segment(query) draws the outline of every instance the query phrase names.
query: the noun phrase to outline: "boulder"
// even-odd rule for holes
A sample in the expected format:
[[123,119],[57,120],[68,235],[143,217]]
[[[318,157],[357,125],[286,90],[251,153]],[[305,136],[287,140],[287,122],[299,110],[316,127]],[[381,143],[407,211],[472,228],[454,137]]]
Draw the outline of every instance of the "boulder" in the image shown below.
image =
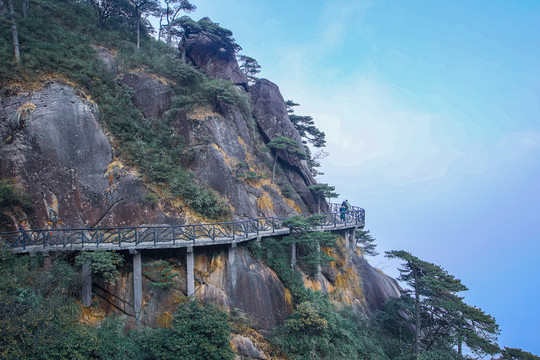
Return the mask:
[[233,336],[231,341],[233,348],[237,354],[242,357],[246,357],[250,359],[260,359],[262,360],[267,358],[262,350],[257,349],[251,340],[247,337],[237,334]]
[[31,228],[117,226],[122,225],[140,225],[146,223],[178,223],[180,219],[168,217],[159,208],[143,202],[146,190],[140,179],[130,171],[117,169],[123,165],[114,165],[112,148],[98,120],[99,113],[96,107],[70,86],[58,83],[49,83],[40,90],[31,93],[15,94],[3,98],[0,113],[0,135],[3,143],[0,147],[0,173],[2,178],[14,178],[31,198],[34,208],[29,220]]
[[287,302],[283,285],[275,273],[269,268],[254,259],[250,252],[240,247],[237,249],[235,257],[228,274],[228,291],[234,307],[246,313],[254,322],[257,328],[263,333],[268,333],[277,326],[283,323],[286,318],[292,311],[292,305]]
[[354,253],[352,255],[352,263],[358,274],[361,276],[364,294],[366,302],[369,307],[369,310],[374,311],[381,308],[382,304],[391,297],[401,297],[401,289],[396,280],[378,270],[370,265],[365,258]]
[[116,58],[114,52],[102,46],[96,45],[92,45],[92,47],[97,53],[97,57],[102,61],[105,68],[109,73],[114,74],[115,74],[117,69]]
[[172,96],[172,92],[168,85],[163,81],[154,76],[152,76],[143,72],[125,74],[118,78],[118,83],[121,85],[126,85],[134,89],[134,93],[131,99],[134,105],[142,112],[145,117],[156,119],[160,118],[166,110],[170,109]]
[[[201,30],[198,32],[188,34],[185,41],[180,44],[181,51],[185,52],[186,59],[191,62],[209,76],[222,79],[228,80],[236,84],[246,87],[248,83],[248,78],[240,69],[237,61],[235,52],[225,48],[220,38]],[[207,17],[203,21],[212,22]]]

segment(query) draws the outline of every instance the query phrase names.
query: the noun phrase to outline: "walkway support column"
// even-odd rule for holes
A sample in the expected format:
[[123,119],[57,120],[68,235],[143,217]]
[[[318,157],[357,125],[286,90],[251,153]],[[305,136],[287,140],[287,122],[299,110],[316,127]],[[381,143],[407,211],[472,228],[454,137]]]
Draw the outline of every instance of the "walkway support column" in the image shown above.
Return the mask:
[[356,226],[355,228],[351,230],[350,237],[350,245],[352,250],[356,250],[356,232],[358,228]]
[[236,242],[233,242],[228,249],[228,260],[229,264],[233,264],[235,259],[236,250],[237,246]]
[[322,278],[321,259],[321,249],[319,241],[317,241],[317,243],[316,247],[318,260],[317,269],[317,281],[321,282],[322,285]]
[[43,264],[44,270],[51,270],[52,266],[51,260],[49,252],[46,251],[42,253],[43,257]]
[[296,249],[296,243],[295,239],[294,239],[291,245],[291,267],[294,269],[296,265],[297,258]]
[[140,315],[142,304],[142,260],[141,251],[130,251],[133,255],[133,270],[134,300],[133,304],[137,325],[140,325]]
[[81,272],[82,288],[81,295],[81,299],[83,306],[87,307],[91,307],[92,289],[92,274],[91,269],[89,264],[83,264]]
[[187,250],[186,256],[187,286],[187,296],[189,297],[194,295],[195,293],[194,264],[194,254],[193,247],[188,245]]

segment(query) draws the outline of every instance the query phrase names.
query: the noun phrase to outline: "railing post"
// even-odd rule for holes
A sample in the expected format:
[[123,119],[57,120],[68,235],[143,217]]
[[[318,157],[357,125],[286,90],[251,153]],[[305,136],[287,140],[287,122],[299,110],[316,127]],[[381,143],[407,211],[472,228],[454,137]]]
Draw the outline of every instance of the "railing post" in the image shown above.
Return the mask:
[[215,241],[215,224],[213,224],[212,227],[212,241]]
[[233,222],[232,226],[233,240],[235,240],[235,222]]

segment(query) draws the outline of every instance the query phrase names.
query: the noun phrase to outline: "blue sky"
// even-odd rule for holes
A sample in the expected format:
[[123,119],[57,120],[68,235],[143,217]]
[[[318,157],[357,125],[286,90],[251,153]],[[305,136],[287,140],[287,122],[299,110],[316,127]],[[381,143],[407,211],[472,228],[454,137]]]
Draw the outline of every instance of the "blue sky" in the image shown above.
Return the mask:
[[[494,316],[501,327],[500,345],[524,349],[540,355],[540,274],[539,268],[540,252],[540,2],[536,0],[490,1],[477,0],[331,1],[263,1],[231,0],[220,2],[195,2],[199,9],[191,16],[197,19],[206,16],[232,30],[244,53],[257,59],[262,67],[261,75],[279,85],[284,97],[301,104],[296,113],[314,116],[319,127],[326,132],[330,156],[323,160],[324,175],[319,180],[335,185],[338,193],[367,210],[367,226],[378,240],[379,250],[404,249],[423,259],[441,265],[471,289],[465,295],[467,301]],[[396,264],[378,256],[371,262],[391,275],[397,275]]]

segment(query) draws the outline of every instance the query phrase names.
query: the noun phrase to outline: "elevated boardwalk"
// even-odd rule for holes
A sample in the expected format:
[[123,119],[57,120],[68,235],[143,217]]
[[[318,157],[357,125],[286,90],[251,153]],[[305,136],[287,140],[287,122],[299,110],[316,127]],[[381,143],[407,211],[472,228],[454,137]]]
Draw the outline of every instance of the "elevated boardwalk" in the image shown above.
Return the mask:
[[[132,304],[135,318],[139,324],[143,304],[142,251],[149,249],[162,249],[185,248],[185,253],[187,296],[191,297],[195,295],[194,252],[197,247],[220,245],[228,245],[228,264],[234,263],[237,243],[255,239],[289,234],[291,230],[282,224],[288,218],[267,217],[221,223],[126,227],[106,228],[50,229],[30,230],[0,233],[0,240],[7,244],[16,253],[29,253],[32,257],[38,252],[43,254],[45,268],[50,267],[51,260],[48,253],[66,251],[123,250],[127,250],[132,258],[133,284],[133,295]],[[354,231],[358,228],[363,228],[365,224],[365,210],[354,206],[346,212],[339,212],[339,204],[330,204],[331,212],[322,214],[304,214],[299,216],[307,217],[322,216],[309,231],[342,231],[350,247],[354,247]],[[85,307],[91,306],[92,296],[92,273],[90,267],[87,265],[82,267],[81,276],[82,283],[81,300]],[[293,240],[291,247],[291,266],[296,267],[296,244]]]
[[[282,225],[286,218],[266,217],[231,222],[202,224],[145,226],[130,227],[65,229],[42,229],[0,233],[0,239],[9,245],[15,253],[27,253],[69,251],[116,250],[132,250],[197,247],[238,243],[254,239],[289,234],[290,229]],[[332,212],[321,214],[304,214],[299,216],[307,217],[318,215],[324,215],[318,226],[312,228],[313,231],[328,231],[345,230],[355,228],[363,228],[365,223],[365,210],[356,206],[344,213],[339,213],[339,204],[330,204]]]

